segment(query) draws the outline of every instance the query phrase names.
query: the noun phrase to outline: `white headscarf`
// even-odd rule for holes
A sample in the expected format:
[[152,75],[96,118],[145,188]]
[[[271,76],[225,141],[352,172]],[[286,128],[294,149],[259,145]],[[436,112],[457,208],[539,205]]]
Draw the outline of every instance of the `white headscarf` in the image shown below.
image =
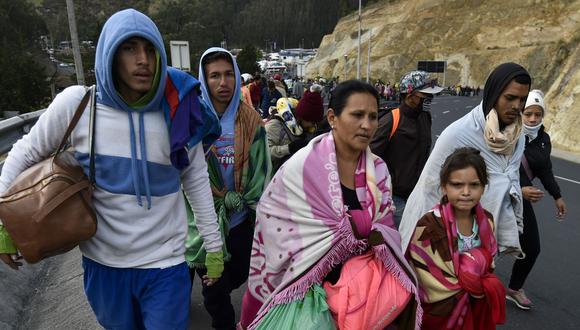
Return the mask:
[[537,136],[539,131],[543,124],[543,119],[546,113],[546,109],[544,101],[544,93],[540,90],[531,90],[528,95],[524,110],[531,106],[536,105],[541,107],[543,116],[542,115],[542,120],[538,125],[534,126],[529,126],[524,123],[523,126],[523,132],[530,141],[534,140]]

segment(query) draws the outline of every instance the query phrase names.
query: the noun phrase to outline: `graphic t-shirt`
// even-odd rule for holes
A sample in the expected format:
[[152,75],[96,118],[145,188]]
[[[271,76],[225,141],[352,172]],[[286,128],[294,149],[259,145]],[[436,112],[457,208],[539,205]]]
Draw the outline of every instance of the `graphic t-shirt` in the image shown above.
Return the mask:
[[[225,133],[215,143],[217,158],[223,180],[228,191],[235,191],[234,182],[234,135]],[[244,210],[231,214],[229,229],[230,229],[238,225],[246,219],[248,208],[244,206]]]

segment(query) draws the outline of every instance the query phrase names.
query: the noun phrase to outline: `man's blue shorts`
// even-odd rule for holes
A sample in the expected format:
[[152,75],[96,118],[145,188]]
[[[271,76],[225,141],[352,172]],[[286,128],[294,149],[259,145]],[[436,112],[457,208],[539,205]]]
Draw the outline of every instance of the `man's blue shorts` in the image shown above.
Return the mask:
[[99,323],[106,329],[187,329],[188,325],[191,288],[188,267],[185,262],[178,265],[162,269],[158,268],[149,269],[121,268],[108,267],[83,256],[84,282],[84,287],[86,295]]

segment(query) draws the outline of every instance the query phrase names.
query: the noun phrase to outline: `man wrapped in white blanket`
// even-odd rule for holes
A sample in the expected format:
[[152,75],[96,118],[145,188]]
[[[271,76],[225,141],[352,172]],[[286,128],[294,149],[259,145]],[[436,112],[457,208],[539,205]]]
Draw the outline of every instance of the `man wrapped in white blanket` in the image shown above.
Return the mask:
[[444,130],[438,139],[425,166],[418,182],[410,196],[408,202],[412,207],[405,208],[399,230],[402,237],[403,251],[407,248],[410,239],[417,222],[442,196],[440,190],[439,173],[445,158],[457,148],[470,146],[478,149],[485,160],[489,177],[489,183],[481,200],[482,206],[493,214],[499,250],[505,253],[520,253],[519,234],[523,229],[522,214],[522,196],[519,184],[519,168],[524,149],[524,137],[522,133],[522,120],[521,116],[531,85],[531,79],[527,71],[516,63],[504,63],[495,68],[486,81],[482,103],[467,114],[453,123]]

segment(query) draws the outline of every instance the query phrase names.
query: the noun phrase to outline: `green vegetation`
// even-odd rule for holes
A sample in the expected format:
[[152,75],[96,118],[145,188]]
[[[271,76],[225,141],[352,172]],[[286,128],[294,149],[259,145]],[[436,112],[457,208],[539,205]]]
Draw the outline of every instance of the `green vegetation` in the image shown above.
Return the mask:
[[[134,8],[148,14],[156,23],[164,38],[168,53],[170,40],[185,40],[189,41],[191,55],[192,71],[196,72],[199,58],[204,50],[210,47],[221,45],[224,40],[228,48],[238,48],[250,44],[266,50],[272,49],[275,43],[276,48],[293,48],[297,47],[316,48],[325,34],[331,33],[338,20],[343,16],[358,9],[358,0],[177,0],[128,0],[124,1],[110,0],[74,0],[78,31],[80,40],[90,40],[96,43],[101,27],[109,16],[121,9]],[[62,0],[28,0],[42,3],[38,8],[47,23],[51,39],[55,43],[70,39],[67,21],[66,3]],[[363,0],[363,5],[377,1]]]
[[[74,0],[78,32],[80,41],[92,41],[95,46],[100,32],[107,18],[121,9],[134,8],[147,14],[156,22],[164,38],[169,53],[169,40],[188,40],[190,45],[192,71],[196,73],[199,57],[206,48],[225,44],[228,49],[245,47],[240,53],[238,61],[243,72],[255,72],[256,61],[260,56],[260,48],[267,50],[274,48],[317,47],[324,35],[332,32],[337,21],[344,15],[352,12],[358,8],[358,0],[134,0]],[[0,68],[4,74],[0,84],[0,111],[9,110],[30,111],[39,109],[49,101],[49,80],[66,85],[74,81],[74,76],[60,77],[53,76],[55,65],[48,60],[48,54],[41,52],[39,41],[40,35],[49,35],[49,48],[53,48],[56,60],[68,63],[74,62],[70,53],[57,51],[60,42],[70,40],[66,2],[62,0],[0,0],[0,47]],[[94,84],[94,48],[83,51],[83,65],[87,84]],[[377,0],[364,0],[363,5]]]
[[252,45],[246,45],[240,52],[237,56],[236,60],[240,70],[243,74],[245,72],[253,74],[259,70],[257,62],[262,56],[261,51]]
[[0,0],[0,31],[2,31],[0,39],[0,72],[2,72],[2,79],[0,79],[0,111],[15,111],[26,112],[40,109],[46,103],[49,96],[49,86],[45,69],[39,60],[40,54],[40,48],[38,44],[39,37],[46,33],[46,27],[41,17],[37,14],[32,6],[22,0]]

